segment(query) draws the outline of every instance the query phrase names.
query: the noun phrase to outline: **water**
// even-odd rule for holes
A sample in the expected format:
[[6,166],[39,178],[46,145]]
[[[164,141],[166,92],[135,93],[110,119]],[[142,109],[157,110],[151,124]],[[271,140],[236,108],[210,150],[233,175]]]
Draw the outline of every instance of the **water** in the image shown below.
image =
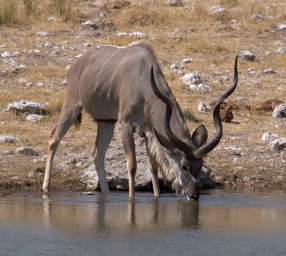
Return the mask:
[[239,194],[220,192],[214,192],[209,195],[203,195],[199,204],[179,199],[168,193],[158,200],[154,200],[151,194],[142,194],[138,193],[135,202],[128,202],[127,193],[113,193],[104,199],[100,194],[87,196],[79,193],[53,194],[48,197],[44,197],[40,194],[0,194],[0,255],[11,256],[55,255],[60,256],[73,256],[105,255],[119,256],[195,255],[218,255],[222,256],[249,255],[270,256],[286,255],[286,195],[268,194],[261,195]]

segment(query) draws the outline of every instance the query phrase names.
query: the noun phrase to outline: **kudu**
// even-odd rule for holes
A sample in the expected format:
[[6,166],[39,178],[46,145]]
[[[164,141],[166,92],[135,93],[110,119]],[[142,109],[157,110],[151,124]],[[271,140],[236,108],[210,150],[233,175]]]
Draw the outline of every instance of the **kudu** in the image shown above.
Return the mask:
[[71,126],[80,123],[82,109],[89,113],[97,124],[97,134],[93,156],[101,190],[104,194],[109,191],[105,173],[104,162],[105,154],[112,138],[116,121],[120,124],[120,129],[124,151],[126,155],[129,178],[129,197],[133,198],[135,194],[136,157],[135,153],[134,132],[138,131],[139,135],[145,138],[147,152],[150,160],[154,194],[157,198],[160,194],[158,179],[158,168],[166,177],[170,172],[175,175],[174,182],[177,188],[186,194],[188,198],[199,200],[199,177],[203,163],[203,157],[216,147],[222,137],[223,129],[220,117],[220,106],[223,101],[232,94],[237,85],[238,80],[237,69],[237,56],[235,62],[233,84],[224,94],[215,101],[213,112],[213,118],[216,129],[216,135],[207,142],[208,133],[204,125],[200,125],[191,136],[182,112],[162,73],[152,47],[142,41],[124,47],[108,46],[100,46],[84,55],[70,68],[67,78],[67,88],[64,102],[58,122],[51,134],[48,149],[48,155],[42,191],[49,192],[50,174],[56,149],[60,141]]

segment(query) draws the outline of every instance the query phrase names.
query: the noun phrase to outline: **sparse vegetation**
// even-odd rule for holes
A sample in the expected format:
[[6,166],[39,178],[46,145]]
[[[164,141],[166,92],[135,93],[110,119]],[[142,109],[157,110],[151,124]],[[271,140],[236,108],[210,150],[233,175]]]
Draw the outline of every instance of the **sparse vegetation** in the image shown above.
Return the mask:
[[192,111],[191,109],[185,109],[183,112],[184,116],[186,119],[187,120],[191,122],[197,123],[201,122],[200,121]]
[[221,5],[223,5],[227,7],[234,7],[239,5],[240,3],[240,1],[238,0],[221,0]]
[[35,4],[34,0],[23,0],[24,7],[26,16],[29,16],[33,14],[35,10]]
[[6,1],[1,4],[0,9],[0,25],[9,24],[13,24],[17,22],[17,10],[18,12],[17,6],[15,1],[11,0],[12,1]]
[[0,25],[14,25],[12,24],[22,25],[31,24],[42,20],[46,20],[49,15],[55,15],[59,17],[64,21],[76,21],[79,15],[79,12],[74,1],[72,0],[49,0],[45,1],[35,0],[11,0],[7,1],[3,0],[0,0]]

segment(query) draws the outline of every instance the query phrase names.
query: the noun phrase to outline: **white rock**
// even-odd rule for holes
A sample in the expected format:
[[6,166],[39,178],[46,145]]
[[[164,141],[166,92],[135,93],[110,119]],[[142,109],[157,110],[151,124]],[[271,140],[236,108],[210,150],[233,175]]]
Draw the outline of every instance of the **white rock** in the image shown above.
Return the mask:
[[99,182],[97,173],[95,169],[94,165],[90,165],[89,167],[85,169],[83,173],[81,174],[80,178],[82,183],[86,184],[88,190],[94,190],[98,188],[99,186]]
[[174,70],[175,69],[179,69],[179,66],[176,64],[172,64],[170,67],[170,69]]
[[41,37],[45,37],[49,36],[49,33],[44,31],[39,31],[41,32],[37,32],[36,35],[37,36]]
[[214,6],[210,8],[209,11],[209,12],[213,14],[217,14],[225,12],[225,8],[221,6]]
[[46,85],[42,82],[37,82],[36,85],[38,87],[44,87]]
[[282,150],[286,147],[286,139],[284,138],[280,138],[275,140],[274,140],[270,143],[270,147],[272,151],[276,152],[280,152]]
[[278,134],[273,133],[269,132],[265,132],[262,136],[262,138],[261,138],[264,143],[269,144],[273,141],[279,138]]
[[16,151],[17,153],[25,155],[38,156],[39,154],[40,153],[36,150],[30,147],[19,147],[21,148],[17,148]]
[[117,35],[117,37],[127,37],[128,35],[128,33],[126,32],[119,32],[115,35]]
[[277,30],[280,31],[286,31],[286,23],[281,23],[277,25]]
[[44,116],[42,115],[35,114],[31,114],[27,116],[26,119],[28,121],[35,123],[41,120]]
[[81,22],[81,26],[86,27],[90,27],[94,29],[97,29],[98,27],[98,25],[96,21],[88,20],[86,21],[82,23]]
[[276,52],[277,54],[281,54],[282,55],[286,54],[286,48],[280,47],[282,48],[278,48]]
[[61,85],[66,85],[67,83],[67,79],[64,79],[61,83]]
[[253,19],[257,21],[263,21],[265,18],[265,16],[261,14],[256,14],[258,15],[254,15]]
[[269,75],[272,74],[277,74],[277,72],[271,68],[270,68],[263,70],[263,74]]
[[194,92],[203,93],[209,92],[211,90],[210,86],[209,86],[205,84],[201,83],[199,84],[191,84],[189,85],[189,89]]
[[251,61],[255,61],[256,59],[256,54],[253,52],[249,50],[244,50],[240,52],[240,57],[241,57],[246,60]]
[[78,54],[80,55],[75,56],[75,58],[80,58],[84,55],[82,54]]
[[50,18],[49,16],[47,20],[50,22],[56,21],[56,17],[52,16],[50,16]]
[[33,52],[35,55],[39,55],[40,54],[40,50],[38,49],[34,49]]
[[285,118],[286,116],[286,104],[281,104],[277,106],[276,106],[272,113],[272,117],[277,118]]
[[15,143],[17,141],[19,140],[14,136],[10,135],[0,135],[0,143]]
[[200,102],[198,106],[198,111],[202,113],[207,113],[210,109],[205,103],[201,102]]
[[194,73],[189,73],[185,74],[182,78],[182,80],[184,84],[184,85],[189,86],[192,84],[201,84],[202,82],[200,75],[196,72],[192,72]]
[[84,43],[83,46],[86,47],[91,47],[92,45],[89,41],[88,43]]
[[1,53],[1,57],[4,58],[8,58],[15,57],[20,54],[17,52],[16,52],[5,51]]
[[146,34],[142,32],[136,31],[137,32],[133,32],[129,33],[130,38],[131,37],[142,38],[146,37]]
[[192,58],[184,58],[182,61],[182,63],[187,64],[192,63],[193,59],[192,61]]
[[171,6],[183,6],[182,0],[168,0],[168,5]]
[[43,104],[29,101],[21,100],[22,101],[13,102],[8,104],[6,110],[7,111],[19,112],[23,113],[25,112],[35,114],[41,114],[46,113],[48,109],[47,104]]

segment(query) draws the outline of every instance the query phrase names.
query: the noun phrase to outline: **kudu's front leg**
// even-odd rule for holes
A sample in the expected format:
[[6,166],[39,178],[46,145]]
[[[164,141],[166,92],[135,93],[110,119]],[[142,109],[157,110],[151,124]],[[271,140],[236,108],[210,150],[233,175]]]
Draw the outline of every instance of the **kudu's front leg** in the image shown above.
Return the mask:
[[127,160],[127,166],[129,177],[129,198],[134,198],[135,196],[135,178],[137,166],[136,159],[135,144],[134,139],[133,128],[130,124],[126,123],[121,123],[121,130],[123,146],[124,150]]
[[53,130],[50,137],[48,147],[48,153],[45,171],[42,189],[43,192],[49,192],[50,188],[50,179],[52,167],[53,160],[58,146],[61,140],[72,125],[76,123],[76,122],[80,116],[82,108],[78,105],[74,105],[70,106],[70,104],[66,103],[63,107],[61,111],[60,117],[57,124]]

